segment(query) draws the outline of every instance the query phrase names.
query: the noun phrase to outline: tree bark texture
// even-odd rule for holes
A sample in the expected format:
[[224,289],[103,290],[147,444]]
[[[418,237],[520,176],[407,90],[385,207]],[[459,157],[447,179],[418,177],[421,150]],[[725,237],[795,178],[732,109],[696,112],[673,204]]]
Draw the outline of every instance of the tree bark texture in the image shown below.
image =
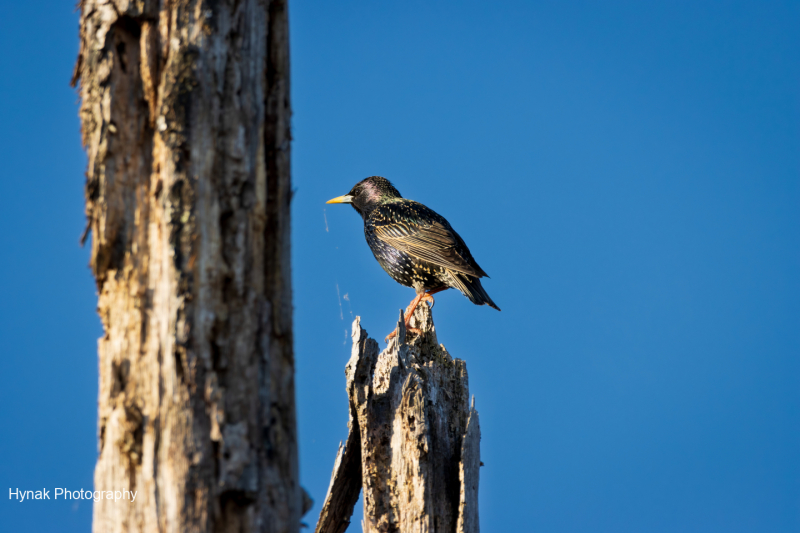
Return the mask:
[[94,505],[94,531],[100,533],[131,531],[184,532],[298,531],[303,498],[298,483],[289,239],[290,177],[290,114],[287,10],[285,0],[84,0],[80,1],[80,50],[73,83],[79,82],[83,142],[88,152],[86,191],[87,232],[91,230],[91,267],[97,283],[99,312],[105,331],[99,342],[99,456],[95,472],[95,490],[137,490],[135,502],[98,501]]
[[398,336],[379,354],[377,341],[368,337],[358,318],[353,323],[353,353],[345,369],[350,410],[349,435],[345,445],[340,447],[334,467],[331,482],[316,529],[316,533],[340,533],[346,530],[360,490],[364,490],[364,532],[443,532],[474,533],[479,532],[478,513],[479,446],[480,436],[478,414],[473,404],[469,405],[468,377],[465,362],[451,357],[443,346],[438,344],[430,312],[426,305],[420,305],[415,312],[410,326],[421,329],[422,335],[407,338],[401,311]]

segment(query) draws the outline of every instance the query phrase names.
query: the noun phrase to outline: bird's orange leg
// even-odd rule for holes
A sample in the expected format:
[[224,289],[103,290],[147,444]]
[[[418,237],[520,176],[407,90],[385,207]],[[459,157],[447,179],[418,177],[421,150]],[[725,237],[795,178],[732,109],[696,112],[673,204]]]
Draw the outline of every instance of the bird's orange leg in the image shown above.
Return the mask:
[[[428,301],[432,308],[435,302],[432,295],[447,289],[448,287],[441,288],[421,293],[415,297],[407,308],[404,314],[404,320],[407,331],[413,332],[419,335],[422,332],[418,329],[409,327],[410,318],[421,301]],[[389,340],[397,335],[397,329],[396,329],[388,335],[385,340],[388,342]]]

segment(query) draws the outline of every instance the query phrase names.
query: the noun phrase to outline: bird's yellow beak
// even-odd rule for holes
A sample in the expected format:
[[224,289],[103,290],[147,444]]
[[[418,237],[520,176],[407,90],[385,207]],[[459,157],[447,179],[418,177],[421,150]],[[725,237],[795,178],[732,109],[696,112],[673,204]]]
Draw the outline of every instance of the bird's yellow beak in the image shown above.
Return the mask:
[[353,199],[353,196],[348,195],[344,195],[332,199],[327,201],[326,204],[348,203],[352,203]]

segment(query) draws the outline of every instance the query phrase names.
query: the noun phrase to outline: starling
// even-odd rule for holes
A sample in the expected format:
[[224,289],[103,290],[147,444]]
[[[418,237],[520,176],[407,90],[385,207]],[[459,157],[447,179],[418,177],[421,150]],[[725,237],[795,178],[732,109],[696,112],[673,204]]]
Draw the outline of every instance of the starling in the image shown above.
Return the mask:
[[[424,300],[433,304],[432,295],[449,288],[457,289],[476,305],[487,305],[500,311],[482,286],[479,278],[488,276],[475,261],[463,240],[443,217],[421,203],[403,198],[389,180],[378,176],[371,176],[358,183],[345,195],[331,199],[327,203],[349,203],[363,218],[365,235],[368,245],[382,268],[398,283],[416,289],[417,295],[406,310],[405,317],[406,327],[418,304]],[[397,333],[393,332],[387,337],[387,341]]]

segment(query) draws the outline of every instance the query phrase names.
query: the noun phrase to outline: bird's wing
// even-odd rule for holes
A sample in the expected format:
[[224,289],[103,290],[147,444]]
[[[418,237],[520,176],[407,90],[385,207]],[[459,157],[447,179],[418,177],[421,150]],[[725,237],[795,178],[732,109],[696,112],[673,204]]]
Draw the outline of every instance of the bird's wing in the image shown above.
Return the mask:
[[439,266],[475,277],[485,277],[486,273],[480,268],[472,257],[465,243],[444,218],[422,204],[407,200],[382,205],[374,210],[370,216],[375,234],[378,238],[397,249]]

